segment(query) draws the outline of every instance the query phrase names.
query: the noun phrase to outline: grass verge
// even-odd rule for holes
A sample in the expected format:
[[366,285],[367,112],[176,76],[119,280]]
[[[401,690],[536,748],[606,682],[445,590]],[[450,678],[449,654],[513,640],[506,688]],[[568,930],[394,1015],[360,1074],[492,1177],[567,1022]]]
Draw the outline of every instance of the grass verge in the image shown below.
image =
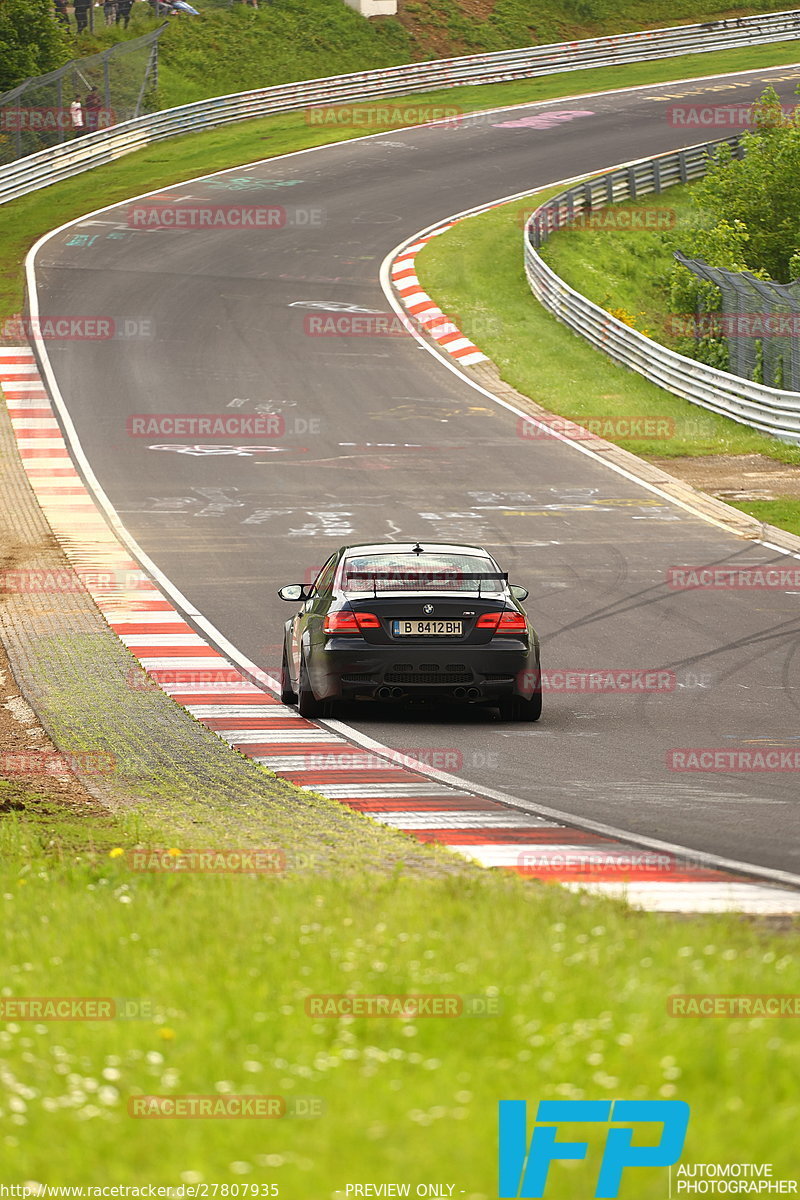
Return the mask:
[[[181,104],[222,93],[430,59],[525,47],[724,18],[784,9],[784,0],[763,0],[758,4],[732,6],[729,0],[578,0],[497,0],[491,5],[476,6],[472,0],[404,0],[397,17],[366,20],[338,0],[272,0],[258,9],[228,0],[202,0],[200,17],[171,21],[160,42],[159,99],[162,106]],[[77,40],[76,53],[83,56],[154,28],[161,23],[146,6],[136,5],[128,31],[96,21],[94,35],[84,34]]]
[[[51,186],[3,206],[0,227],[0,320],[21,311],[23,295],[23,261],[30,246],[57,223],[70,221],[88,211],[123,200],[130,196],[217,170],[362,135],[368,128],[324,127],[307,124],[303,111],[249,122],[227,128],[174,139],[95,169],[90,173]],[[471,111],[711,74],[796,63],[798,51],[796,42],[579,72],[505,84],[459,88],[401,98],[397,103],[404,107],[447,104]],[[392,102],[386,98],[379,103],[384,107]]]
[[[349,872],[284,877],[132,872],[123,851],[143,834],[120,822],[63,818],[54,837],[53,822],[14,812],[0,819],[0,903],[3,907],[3,998],[57,996],[125,999],[132,1017],[93,1022],[8,1020],[0,1035],[5,1100],[1,1141],[7,1177],[57,1184],[277,1183],[283,1200],[328,1196],[352,1181],[442,1182],[474,1200],[496,1196],[496,1105],[499,1098],[681,1098],[693,1105],[685,1161],[772,1161],[776,1178],[793,1172],[800,1040],[776,1019],[670,1019],[665,1012],[669,993],[800,993],[796,932],[767,931],[731,916],[682,922],[494,872],[443,878]],[[307,998],[324,993],[478,996],[494,1010],[489,1016],[315,1018],[307,1014]],[[221,1095],[242,1093],[285,1097],[290,1111],[319,1114],[267,1120],[145,1120],[128,1115],[128,1100],[137,1095]],[[587,1126],[590,1163],[554,1166],[547,1194],[555,1200],[572,1200],[599,1166],[601,1134]],[[663,1200],[665,1171],[641,1170],[622,1187],[622,1199]]]
[[759,520],[796,534],[800,536],[800,500],[788,497],[781,497],[773,500],[753,501],[726,501],[735,507]]

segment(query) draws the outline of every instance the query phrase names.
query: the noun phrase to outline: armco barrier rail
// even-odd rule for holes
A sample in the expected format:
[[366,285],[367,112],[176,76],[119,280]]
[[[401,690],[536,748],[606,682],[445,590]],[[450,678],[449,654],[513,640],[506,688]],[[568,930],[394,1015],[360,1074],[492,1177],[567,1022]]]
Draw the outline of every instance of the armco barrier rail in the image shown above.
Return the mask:
[[571,188],[554,197],[533,212],[526,223],[524,239],[525,270],[532,292],[552,314],[617,362],[636,371],[659,386],[698,405],[788,442],[800,443],[800,395],[750,382],[676,353],[631,328],[566,284],[544,261],[537,251],[553,231],[564,227],[583,214],[600,209],[608,204],[660,192],[667,187],[703,177],[715,148],[727,143],[736,150],[739,139],[734,137],[639,161]]
[[800,38],[800,9],[783,12],[656,30],[421,63],[289,84],[209,99],[128,121],[111,129],[83,136],[77,141],[22,158],[0,170],[0,204],[82,172],[163,139],[257,117],[318,106],[351,103],[467,85],[495,83],[595,67],[658,59]]

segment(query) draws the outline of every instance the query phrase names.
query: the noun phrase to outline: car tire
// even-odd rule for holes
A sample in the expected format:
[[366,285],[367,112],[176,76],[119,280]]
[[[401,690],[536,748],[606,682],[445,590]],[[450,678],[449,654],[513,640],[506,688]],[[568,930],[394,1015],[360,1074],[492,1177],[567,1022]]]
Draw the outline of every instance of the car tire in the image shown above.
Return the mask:
[[310,683],[305,658],[301,656],[297,698],[297,708],[300,715],[309,718],[318,717],[322,715],[323,704],[314,696]]
[[501,719],[505,721],[526,722],[535,722],[540,719],[542,710],[542,692],[534,692],[529,699],[522,696],[516,696],[500,701],[499,707]]
[[283,705],[294,705],[298,699],[296,693],[292,690],[287,653],[285,643],[284,645],[282,659],[280,683],[280,700]]

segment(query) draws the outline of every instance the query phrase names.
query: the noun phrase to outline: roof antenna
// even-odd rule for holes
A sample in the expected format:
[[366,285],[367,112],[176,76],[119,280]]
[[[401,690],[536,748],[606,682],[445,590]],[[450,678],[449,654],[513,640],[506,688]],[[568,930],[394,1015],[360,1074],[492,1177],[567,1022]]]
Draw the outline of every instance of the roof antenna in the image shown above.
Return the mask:
[[418,555],[424,553],[424,551],[418,541],[412,549],[412,552]]

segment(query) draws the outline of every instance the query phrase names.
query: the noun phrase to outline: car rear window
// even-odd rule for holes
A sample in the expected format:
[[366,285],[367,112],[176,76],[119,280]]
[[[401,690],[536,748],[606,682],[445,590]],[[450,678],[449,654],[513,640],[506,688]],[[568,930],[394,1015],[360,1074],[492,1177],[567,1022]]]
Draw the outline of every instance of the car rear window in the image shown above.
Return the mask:
[[346,591],[388,592],[449,591],[489,594],[498,594],[504,589],[504,580],[492,563],[485,559],[467,555],[426,553],[418,555],[412,553],[393,555],[389,554],[357,556],[346,559],[343,567],[342,588]]

